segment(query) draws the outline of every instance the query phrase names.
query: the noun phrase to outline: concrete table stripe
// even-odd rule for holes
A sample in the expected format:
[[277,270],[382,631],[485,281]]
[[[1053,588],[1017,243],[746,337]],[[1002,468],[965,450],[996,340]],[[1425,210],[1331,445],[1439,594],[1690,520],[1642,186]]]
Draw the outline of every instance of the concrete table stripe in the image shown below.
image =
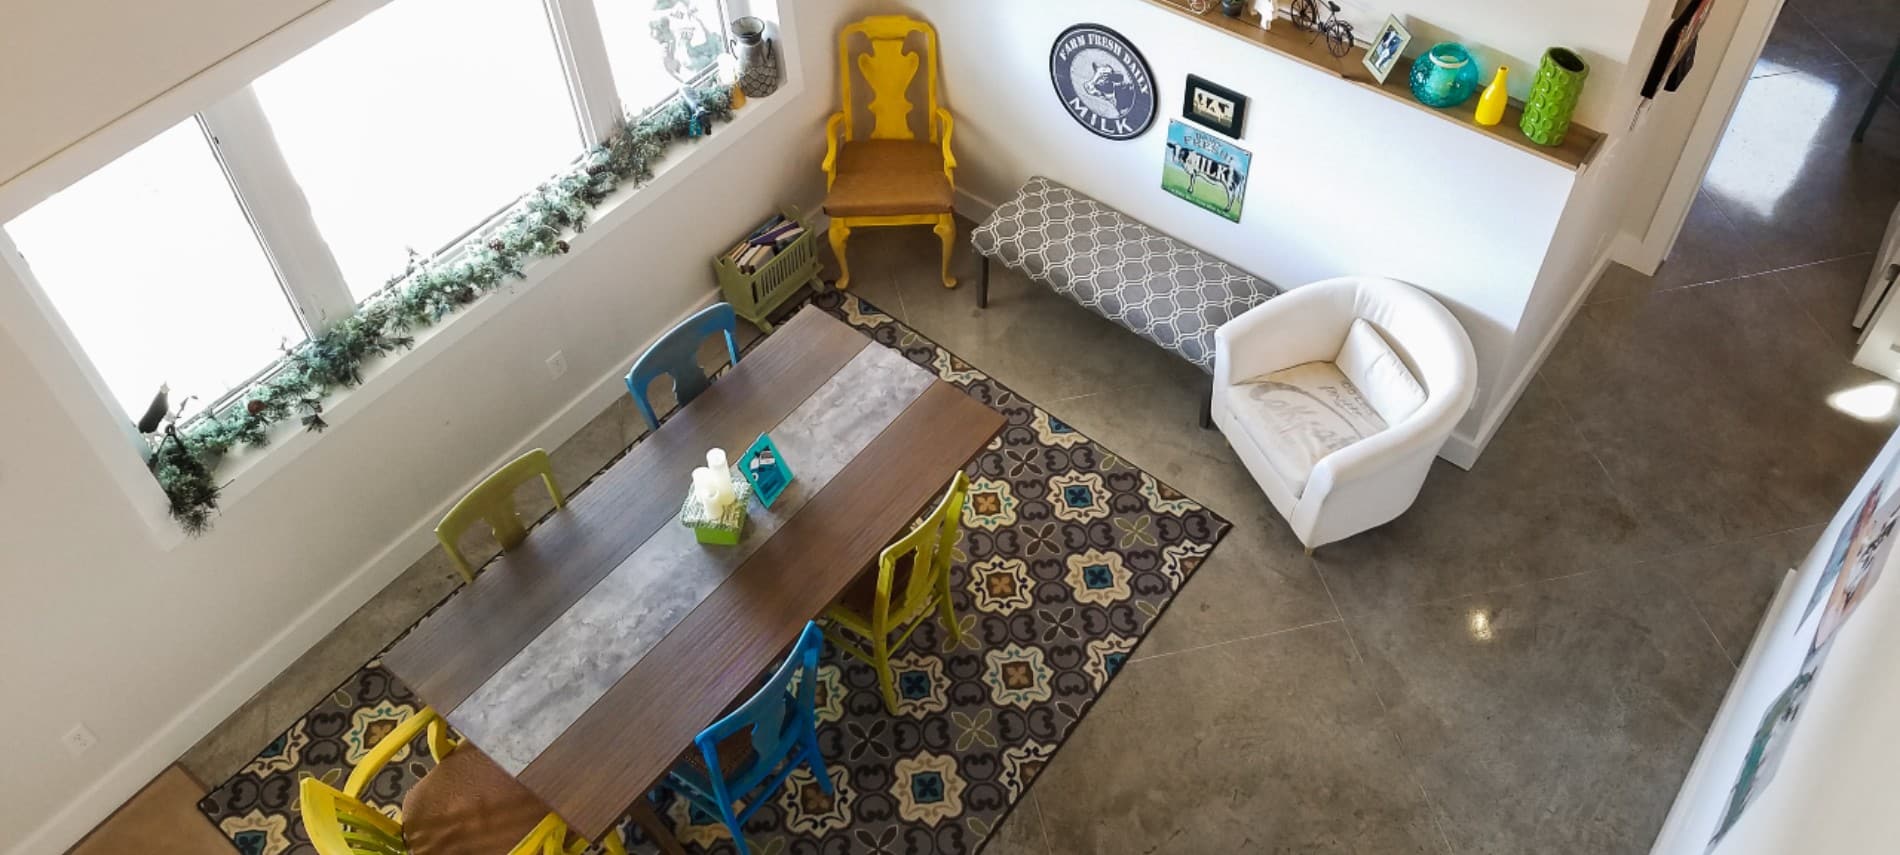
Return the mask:
[[[769,511],[755,504],[745,538],[735,547],[703,547],[675,516],[507,663],[449,716],[452,724],[511,774],[519,774],[687,615],[886,428],[934,381],[934,375],[890,348],[867,347],[769,432],[796,474],[792,484]],[[734,459],[742,449],[728,449]]]

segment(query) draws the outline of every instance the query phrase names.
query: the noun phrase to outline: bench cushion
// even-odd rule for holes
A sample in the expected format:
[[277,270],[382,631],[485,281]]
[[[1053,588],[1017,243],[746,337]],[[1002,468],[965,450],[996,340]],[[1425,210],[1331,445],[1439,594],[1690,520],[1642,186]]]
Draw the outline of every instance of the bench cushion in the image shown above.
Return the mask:
[[1037,176],[972,233],[976,251],[1050,285],[1055,291],[1211,372],[1214,353],[1214,332],[1220,325],[1281,292],[1277,288],[1106,205],[1047,178]]

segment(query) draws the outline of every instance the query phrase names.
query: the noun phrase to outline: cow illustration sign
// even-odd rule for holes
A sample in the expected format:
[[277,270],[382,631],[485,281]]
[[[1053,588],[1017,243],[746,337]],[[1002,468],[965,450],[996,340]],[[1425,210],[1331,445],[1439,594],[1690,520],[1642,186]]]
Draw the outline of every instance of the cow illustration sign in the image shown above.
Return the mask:
[[1051,77],[1055,89],[1069,115],[1097,135],[1116,141],[1135,139],[1151,126],[1158,111],[1152,73],[1145,59],[1127,40],[1111,29],[1095,24],[1080,24],[1063,31],[1051,51]]
[[1191,127],[1180,121],[1171,121],[1168,134],[1162,186],[1167,191],[1209,211],[1219,214],[1234,222],[1240,222],[1251,157],[1250,153],[1217,136]]

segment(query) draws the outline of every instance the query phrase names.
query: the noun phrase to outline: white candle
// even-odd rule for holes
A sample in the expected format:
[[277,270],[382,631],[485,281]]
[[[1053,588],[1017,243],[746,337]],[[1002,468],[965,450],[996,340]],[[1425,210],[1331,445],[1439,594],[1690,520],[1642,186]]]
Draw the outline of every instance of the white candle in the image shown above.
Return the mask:
[[708,470],[717,475],[717,501],[721,507],[731,503],[735,498],[731,480],[730,470],[725,453],[722,449],[714,448],[708,451],[706,455]]
[[720,478],[710,469],[702,467],[693,471],[692,478],[695,495],[711,514],[717,515],[724,508],[724,503],[721,499],[717,487]]

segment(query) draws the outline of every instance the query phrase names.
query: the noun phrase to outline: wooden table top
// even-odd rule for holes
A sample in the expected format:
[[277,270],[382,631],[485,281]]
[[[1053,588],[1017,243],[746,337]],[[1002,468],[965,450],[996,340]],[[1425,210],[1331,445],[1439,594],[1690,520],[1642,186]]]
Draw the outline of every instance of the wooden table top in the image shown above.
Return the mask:
[[[1002,427],[1002,416],[816,308],[807,308],[533,532],[521,547],[501,558],[385,655],[383,663],[476,745],[516,776],[580,832],[597,839],[653,785],[700,730],[712,722],[876,556]],[[726,448],[732,458],[768,431],[796,475],[792,485],[768,511],[755,502],[744,540],[736,547],[700,546],[677,518],[691,475],[709,447]]]

